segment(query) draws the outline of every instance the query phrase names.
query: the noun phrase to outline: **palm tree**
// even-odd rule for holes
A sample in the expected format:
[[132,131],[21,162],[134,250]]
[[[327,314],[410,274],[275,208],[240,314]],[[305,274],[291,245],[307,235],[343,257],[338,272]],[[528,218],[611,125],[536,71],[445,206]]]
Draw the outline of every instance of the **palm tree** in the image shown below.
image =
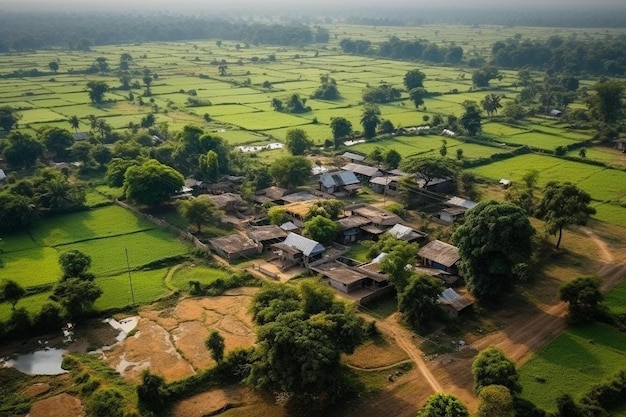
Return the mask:
[[487,113],[490,116],[495,113],[497,113],[497,109],[502,108],[501,100],[501,96],[496,94],[487,94],[481,102],[482,107]]
[[71,126],[75,131],[75,132],[79,132],[78,131],[80,124],[79,118],[75,115],[70,117],[69,117],[68,121]]
[[376,127],[380,124],[381,120],[380,117],[381,113],[379,107],[376,105],[369,105],[365,107],[360,120],[363,130],[364,137],[367,139],[374,137],[376,132]]
[[70,182],[54,179],[47,182],[44,189],[46,191],[40,196],[42,206],[52,211],[65,209],[72,206],[74,202],[72,196],[73,191]]

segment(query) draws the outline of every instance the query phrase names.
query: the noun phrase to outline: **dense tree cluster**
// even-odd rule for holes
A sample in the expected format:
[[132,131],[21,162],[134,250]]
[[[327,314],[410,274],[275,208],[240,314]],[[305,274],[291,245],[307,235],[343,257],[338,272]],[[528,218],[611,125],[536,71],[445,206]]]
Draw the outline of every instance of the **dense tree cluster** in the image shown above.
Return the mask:
[[296,287],[289,285],[267,285],[254,296],[251,310],[257,329],[257,343],[254,349],[248,382],[256,388],[284,394],[290,401],[315,407],[323,406],[334,403],[352,389],[348,377],[340,363],[341,353],[351,353],[365,338],[364,322],[346,304],[334,300],[334,293],[328,286],[312,281],[304,281]]
[[585,74],[619,76],[626,74],[626,50],[623,42],[617,39],[597,40],[582,40],[575,37],[564,38],[556,35],[544,41],[538,40],[524,39],[518,36],[494,43],[492,47],[492,63],[500,67],[515,69],[527,67],[537,69],[576,74]]
[[371,42],[366,40],[354,40],[347,38],[340,40],[340,46],[344,53],[349,53],[365,55],[373,55],[395,59],[414,60],[419,60],[436,63],[443,63],[458,64],[463,58],[463,49],[457,45],[441,46],[423,39],[415,40],[402,40],[393,35],[389,40],[383,42],[377,46],[373,46]]
[[388,84],[383,84],[373,87],[368,87],[364,90],[362,98],[365,103],[375,104],[379,104],[386,103],[391,101],[398,100],[401,96],[401,92],[399,89],[392,86]]
[[0,232],[8,232],[26,229],[34,223],[39,216],[75,210],[82,208],[85,201],[85,190],[82,184],[78,182],[70,182],[61,172],[48,168],[40,171],[32,177],[14,182],[5,187],[0,195]]
[[215,38],[225,40],[245,42],[252,44],[301,45],[317,42],[323,42],[326,37],[323,29],[315,32],[308,26],[300,24],[287,25],[281,24],[249,23],[243,20],[234,21],[219,17],[162,13],[158,14],[90,13],[81,13],[79,19],[75,13],[45,13],[3,13],[0,19],[0,52],[38,49],[53,46],[64,46],[78,50],[89,50],[92,45],[117,44],[135,42],[168,41]]
[[464,223],[456,229],[452,237],[453,242],[458,246],[461,259],[459,266],[460,271],[467,283],[468,288],[476,298],[485,303],[493,303],[501,299],[515,282],[525,277],[527,270],[527,264],[532,254],[534,230],[523,210],[515,205],[493,201],[480,203],[466,213]]

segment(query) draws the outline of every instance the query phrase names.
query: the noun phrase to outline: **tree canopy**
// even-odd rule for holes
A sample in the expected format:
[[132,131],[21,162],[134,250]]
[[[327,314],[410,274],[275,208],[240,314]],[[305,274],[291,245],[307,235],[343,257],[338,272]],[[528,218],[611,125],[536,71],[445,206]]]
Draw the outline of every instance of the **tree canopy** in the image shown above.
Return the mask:
[[215,224],[219,219],[217,209],[211,200],[207,198],[197,198],[182,200],[177,203],[177,208],[181,216],[191,223],[195,225],[198,233],[200,233],[202,225],[206,225]]
[[71,278],[78,278],[88,280],[93,280],[94,276],[88,271],[91,266],[92,259],[89,255],[76,249],[72,249],[59,254],[58,261],[63,274],[62,279],[65,280]]
[[174,169],[155,160],[149,160],[139,165],[129,167],[126,171],[124,183],[124,193],[127,198],[139,204],[154,205],[158,204],[164,201],[181,189],[184,184],[184,179],[182,175]]
[[339,225],[334,221],[322,215],[317,215],[305,222],[304,225],[303,234],[308,237],[323,244],[329,244],[336,238],[339,231]]
[[277,159],[270,167],[270,174],[280,187],[289,188],[301,185],[306,183],[310,177],[312,165],[309,160],[302,156],[288,156]]
[[499,385],[490,385],[481,390],[478,396],[479,398],[479,405],[476,417],[514,417],[513,404],[513,399],[511,394],[505,386]]
[[12,280],[3,280],[0,284],[0,301],[6,301],[10,303],[13,311],[15,311],[17,302],[26,294],[25,290],[16,281]]
[[472,372],[474,379],[474,392],[478,394],[486,387],[492,385],[500,385],[505,387],[512,393],[520,393],[522,388],[519,382],[519,376],[514,364],[504,353],[501,349],[492,346],[483,350],[477,355],[472,364]]
[[4,160],[12,166],[19,168],[28,168],[34,166],[38,159],[43,156],[45,147],[41,142],[29,135],[15,131],[10,133],[7,138],[8,144],[3,151]]
[[303,155],[314,145],[313,141],[309,138],[308,134],[302,129],[296,128],[294,129],[288,129],[286,136],[286,141],[285,143],[286,147],[292,155]]
[[366,139],[370,139],[374,137],[376,133],[376,128],[381,121],[380,116],[381,115],[380,108],[376,105],[367,105],[364,109],[360,121],[363,128],[363,134]]
[[506,291],[512,288],[513,283],[522,278],[525,272],[525,266],[532,254],[534,230],[523,210],[517,206],[507,203],[501,203],[494,201],[480,203],[466,212],[464,223],[458,227],[452,236],[452,240],[458,246],[460,258],[459,269],[466,281],[469,289],[476,298],[485,303],[494,303],[504,295]]
[[83,314],[87,312],[92,308],[93,304],[103,293],[101,289],[92,281],[79,278],[70,278],[62,281],[57,284],[54,289],[52,298],[60,303],[66,310],[69,316],[75,320],[81,318]]
[[219,332],[214,330],[209,335],[205,343],[206,347],[211,351],[212,357],[217,363],[221,362],[224,356],[224,350],[225,346],[224,339]]
[[415,329],[421,332],[425,331],[430,323],[441,315],[441,308],[439,302],[439,296],[443,290],[443,284],[439,278],[418,274],[411,277],[407,286],[399,295],[398,302],[399,309],[404,315],[405,320]]
[[436,393],[429,397],[425,406],[420,411],[416,417],[469,417],[469,412],[464,404],[457,398],[449,394],[443,393]]
[[572,225],[584,226],[592,215],[596,213],[596,209],[590,206],[591,200],[591,196],[571,183],[560,183],[552,181],[545,185],[543,196],[536,209],[535,213],[538,218],[545,220],[546,230],[552,234],[558,234],[556,246],[558,248],[561,242],[563,228]]
[[448,158],[420,157],[411,157],[413,158],[406,159],[400,164],[400,168],[403,172],[416,174],[417,177],[423,180],[421,188],[427,188],[431,181],[437,178],[445,178],[456,177],[459,171],[459,167],[456,162]]
[[584,277],[579,277],[562,285],[559,291],[559,296],[561,300],[567,302],[569,313],[568,320],[572,323],[581,323],[594,321],[599,311],[599,304],[602,300],[603,296],[600,290],[600,280],[594,276],[586,276]]
[[20,114],[16,111],[18,110],[8,106],[0,106],[0,127],[7,132],[10,132],[13,127],[16,126],[20,118]]
[[403,81],[406,91],[410,91],[414,89],[419,87],[423,87],[424,80],[426,79],[426,75],[418,69],[409,70],[404,76]]
[[92,103],[97,104],[101,104],[104,99],[104,94],[109,91],[109,87],[107,83],[103,81],[89,81],[87,84],[88,94],[90,99]]
[[266,285],[255,295],[251,308],[255,322],[259,325],[257,329],[257,340],[252,357],[252,366],[247,380],[254,388],[284,393],[294,401],[318,408],[333,403],[344,395],[349,388],[348,379],[340,364],[341,353],[350,353],[360,344],[364,337],[364,322],[347,305],[334,300],[334,293],[329,287],[316,282],[306,281],[295,287],[288,285]]
[[333,136],[335,149],[342,145],[344,140],[352,135],[353,133],[352,123],[344,117],[332,117],[330,124]]

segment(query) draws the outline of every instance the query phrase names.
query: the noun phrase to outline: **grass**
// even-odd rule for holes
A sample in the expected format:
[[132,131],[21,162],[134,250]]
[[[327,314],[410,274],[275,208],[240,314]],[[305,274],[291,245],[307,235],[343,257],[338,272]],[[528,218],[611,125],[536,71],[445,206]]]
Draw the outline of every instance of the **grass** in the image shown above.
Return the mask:
[[[95,303],[94,308],[98,310],[105,310],[113,308],[122,308],[132,305],[133,300],[131,294],[129,277],[127,273],[123,273],[116,275],[98,278],[95,283],[103,290],[103,294]],[[150,302],[161,296],[165,295],[168,291],[164,279],[168,271],[167,267],[158,269],[145,271],[131,271],[131,277],[135,303],[142,304]]]
[[607,306],[613,313],[618,314],[626,314],[626,282],[622,282],[622,283],[618,285],[605,294],[604,300],[603,304]]
[[368,247],[360,243],[357,243],[350,246],[350,251],[346,255],[346,257],[354,259],[361,262],[368,262],[369,260],[367,256],[368,251]]
[[[16,308],[24,308],[30,313],[31,317],[36,314],[41,310],[42,306],[50,302],[51,302],[49,298],[51,292],[44,292],[24,297],[17,303]],[[6,321],[11,315],[11,306],[8,302],[0,303],[0,321]]]
[[555,399],[560,395],[566,393],[578,399],[583,395],[594,385],[602,382],[612,377],[621,369],[626,369],[626,334],[620,332],[609,326],[601,324],[595,324],[568,329],[540,351],[520,369],[520,381],[524,389],[522,397],[532,401],[538,406],[548,411],[556,411]]
[[58,257],[59,253],[53,248],[47,247],[39,247],[15,252],[3,253],[0,257],[3,262],[3,266],[0,270],[2,278],[13,279],[23,287],[30,287],[49,283],[56,282],[61,275],[61,271],[58,262]]
[[77,249],[91,256],[92,260],[91,270],[96,276],[117,274],[126,269],[125,249],[128,250],[130,268],[136,268],[164,258],[182,255],[188,253],[188,248],[180,242],[170,233],[160,229],[153,229],[140,232],[64,245],[57,249],[65,251],[66,250]]
[[115,206],[108,206],[93,210],[89,210],[66,215],[61,215],[41,223],[32,230],[33,240],[43,246],[57,246],[90,239],[107,237],[147,230],[154,228],[153,224],[134,215],[121,207]]
[[170,282],[171,285],[180,290],[187,291],[189,290],[189,281],[198,281],[204,285],[213,283],[217,279],[228,279],[232,274],[232,272],[222,269],[201,265],[187,265],[175,272]]

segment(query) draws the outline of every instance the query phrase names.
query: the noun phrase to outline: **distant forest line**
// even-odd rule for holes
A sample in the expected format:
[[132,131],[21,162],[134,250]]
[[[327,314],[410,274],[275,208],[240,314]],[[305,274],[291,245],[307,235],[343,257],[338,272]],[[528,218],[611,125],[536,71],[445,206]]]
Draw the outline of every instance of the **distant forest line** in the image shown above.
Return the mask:
[[[347,23],[374,26],[416,26],[428,24],[495,25],[511,27],[518,26],[604,28],[626,28],[626,7],[616,8],[521,9],[449,8],[412,9],[370,8],[351,10],[339,6],[334,11],[317,11],[319,18],[294,13],[289,18],[276,15],[275,22],[251,17],[232,17],[226,14],[178,14],[147,9],[145,13],[107,12],[0,12],[0,52],[20,51],[56,47],[83,49],[90,46],[142,42],[167,41],[181,41],[199,39],[219,39],[254,44],[260,43],[287,46],[300,46],[312,43],[326,43],[329,39],[328,31],[318,25],[342,21]],[[626,34],[617,40],[626,44]]]

